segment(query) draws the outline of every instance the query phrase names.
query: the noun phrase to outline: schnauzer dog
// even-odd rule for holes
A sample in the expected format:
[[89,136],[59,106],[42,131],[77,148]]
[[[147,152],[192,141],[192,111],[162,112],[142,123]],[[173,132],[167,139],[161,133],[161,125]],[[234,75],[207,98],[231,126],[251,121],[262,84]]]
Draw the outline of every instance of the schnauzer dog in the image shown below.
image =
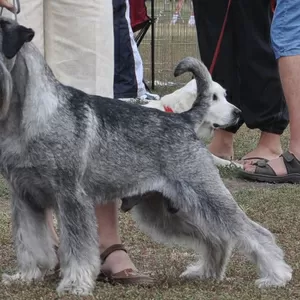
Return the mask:
[[[195,59],[187,58],[180,62],[175,71],[176,75],[189,71],[193,72],[197,83],[198,95],[191,109],[181,114],[172,114],[116,100],[90,95],[71,87],[61,84],[54,76],[43,57],[31,42],[35,32],[9,19],[0,17],[0,170],[10,186],[12,194],[12,216],[13,234],[18,264],[18,272],[13,275],[3,275],[3,282],[42,280],[47,272],[55,267],[57,259],[46,222],[45,211],[50,208],[55,209],[58,216],[61,240],[59,255],[62,278],[56,290],[60,293],[67,292],[83,295],[92,293],[100,267],[100,262],[94,205],[155,191],[167,198],[175,211],[165,208],[167,202],[159,197],[154,201],[143,200],[132,209],[138,222],[147,233],[163,242],[174,242],[194,249],[201,257],[200,261],[186,270],[181,276],[222,279],[232,250],[237,248],[258,266],[260,277],[257,282],[259,286],[283,286],[291,279],[292,269],[285,263],[283,252],[276,244],[273,235],[266,229],[247,217],[224,185],[215,166],[211,155],[196,134],[197,129],[201,124],[213,98],[209,85],[209,74],[203,64]],[[228,123],[235,123],[240,112],[232,105],[221,113],[228,114]]]

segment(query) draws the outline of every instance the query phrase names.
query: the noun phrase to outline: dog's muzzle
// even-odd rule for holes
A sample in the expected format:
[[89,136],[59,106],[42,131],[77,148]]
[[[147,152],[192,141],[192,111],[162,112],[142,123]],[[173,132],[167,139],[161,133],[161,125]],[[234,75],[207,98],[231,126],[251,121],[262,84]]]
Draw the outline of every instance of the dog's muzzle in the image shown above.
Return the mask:
[[236,108],[235,108],[232,113],[232,122],[231,122],[228,124],[220,126],[222,125],[216,123],[212,123],[214,124],[212,125],[214,129],[221,129],[226,128],[230,126],[232,126],[236,124],[237,124],[241,117],[242,112],[241,111],[240,109]]

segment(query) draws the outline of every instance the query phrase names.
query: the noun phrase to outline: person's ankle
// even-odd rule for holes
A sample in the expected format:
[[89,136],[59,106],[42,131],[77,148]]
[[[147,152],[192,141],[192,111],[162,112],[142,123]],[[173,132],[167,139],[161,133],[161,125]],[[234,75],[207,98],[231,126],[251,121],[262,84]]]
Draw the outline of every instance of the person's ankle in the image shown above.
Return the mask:
[[109,255],[103,263],[102,268],[103,271],[109,272],[113,273],[113,274],[124,270],[125,269],[130,269],[137,270],[137,269],[127,253],[125,251],[121,250],[116,250]]
[[233,134],[229,132],[222,130],[216,130],[213,138],[211,142],[208,146],[209,151],[213,154],[219,157],[227,159],[233,158]]
[[256,152],[263,154],[261,155],[265,154],[267,156],[273,157],[277,157],[281,155],[283,151],[281,145],[279,146],[266,145],[258,144],[255,150],[256,150]]
[[119,240],[114,240],[116,241],[105,241],[103,244],[102,240],[99,247],[100,253],[100,254],[104,252],[107,249],[113,245],[120,244],[121,244],[123,243]]
[[292,153],[299,161],[300,159],[300,144],[299,146],[295,146],[291,144],[290,143],[289,152]]
[[259,149],[263,152],[265,152],[269,155],[274,156],[278,156],[282,154],[282,149],[281,145],[280,136],[281,135],[267,132],[262,132],[261,135],[258,145],[257,144],[257,149]]

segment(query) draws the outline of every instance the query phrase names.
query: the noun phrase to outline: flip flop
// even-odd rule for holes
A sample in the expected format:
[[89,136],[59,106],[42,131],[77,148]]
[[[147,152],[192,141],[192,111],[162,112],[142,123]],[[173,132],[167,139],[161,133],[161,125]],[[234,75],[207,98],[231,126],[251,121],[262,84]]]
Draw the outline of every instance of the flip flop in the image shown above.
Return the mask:
[[[112,284],[133,285],[149,286],[154,284],[154,279],[149,276],[145,274],[139,272],[139,271],[128,268],[116,273],[107,272],[101,271],[99,275],[98,276],[97,281],[99,281],[108,282]],[[109,255],[114,252],[117,251],[121,250],[127,253],[127,251],[123,244],[115,244],[106,249],[100,256],[102,264],[103,264]]]
[[254,172],[249,172],[242,170],[238,171],[238,174],[241,178],[249,180],[262,182],[273,183],[300,183],[300,161],[291,153],[288,151],[284,153],[279,157],[282,157],[288,174],[282,176],[276,175],[275,171],[270,166],[266,160],[260,160],[255,163],[256,167]]

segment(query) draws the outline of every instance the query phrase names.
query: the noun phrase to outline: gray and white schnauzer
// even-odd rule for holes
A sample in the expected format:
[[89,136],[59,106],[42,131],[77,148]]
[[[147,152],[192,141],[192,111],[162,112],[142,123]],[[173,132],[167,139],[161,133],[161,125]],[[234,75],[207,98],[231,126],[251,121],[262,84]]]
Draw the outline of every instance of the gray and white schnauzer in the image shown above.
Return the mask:
[[[55,267],[57,259],[46,222],[45,210],[53,207],[58,214],[61,240],[59,255],[62,278],[57,289],[59,293],[67,292],[83,295],[92,293],[100,267],[97,228],[94,208],[97,203],[102,204],[122,198],[142,195],[138,204],[133,209],[133,213],[142,229],[153,237],[167,243],[173,242],[194,249],[201,257],[200,261],[188,268],[181,276],[222,279],[232,251],[235,247],[257,265],[261,277],[257,281],[258,286],[283,286],[291,279],[292,269],[285,263],[283,251],[276,245],[273,235],[266,229],[248,218],[235,201],[223,183],[206,147],[196,136],[195,130],[200,124],[214,97],[208,88],[210,77],[204,65],[196,59],[187,58],[180,62],[175,71],[176,76],[188,71],[193,72],[197,81],[198,95],[193,107],[185,113],[172,114],[116,100],[90,95],[60,83],[54,76],[43,57],[31,42],[35,32],[8,19],[0,18],[0,162],[1,172],[10,186],[12,194],[12,216],[13,234],[19,270],[15,275],[3,275],[3,282],[42,280],[47,272]],[[229,123],[236,123],[238,116],[236,107],[232,106]],[[148,192],[160,193],[157,197],[149,197]]]

